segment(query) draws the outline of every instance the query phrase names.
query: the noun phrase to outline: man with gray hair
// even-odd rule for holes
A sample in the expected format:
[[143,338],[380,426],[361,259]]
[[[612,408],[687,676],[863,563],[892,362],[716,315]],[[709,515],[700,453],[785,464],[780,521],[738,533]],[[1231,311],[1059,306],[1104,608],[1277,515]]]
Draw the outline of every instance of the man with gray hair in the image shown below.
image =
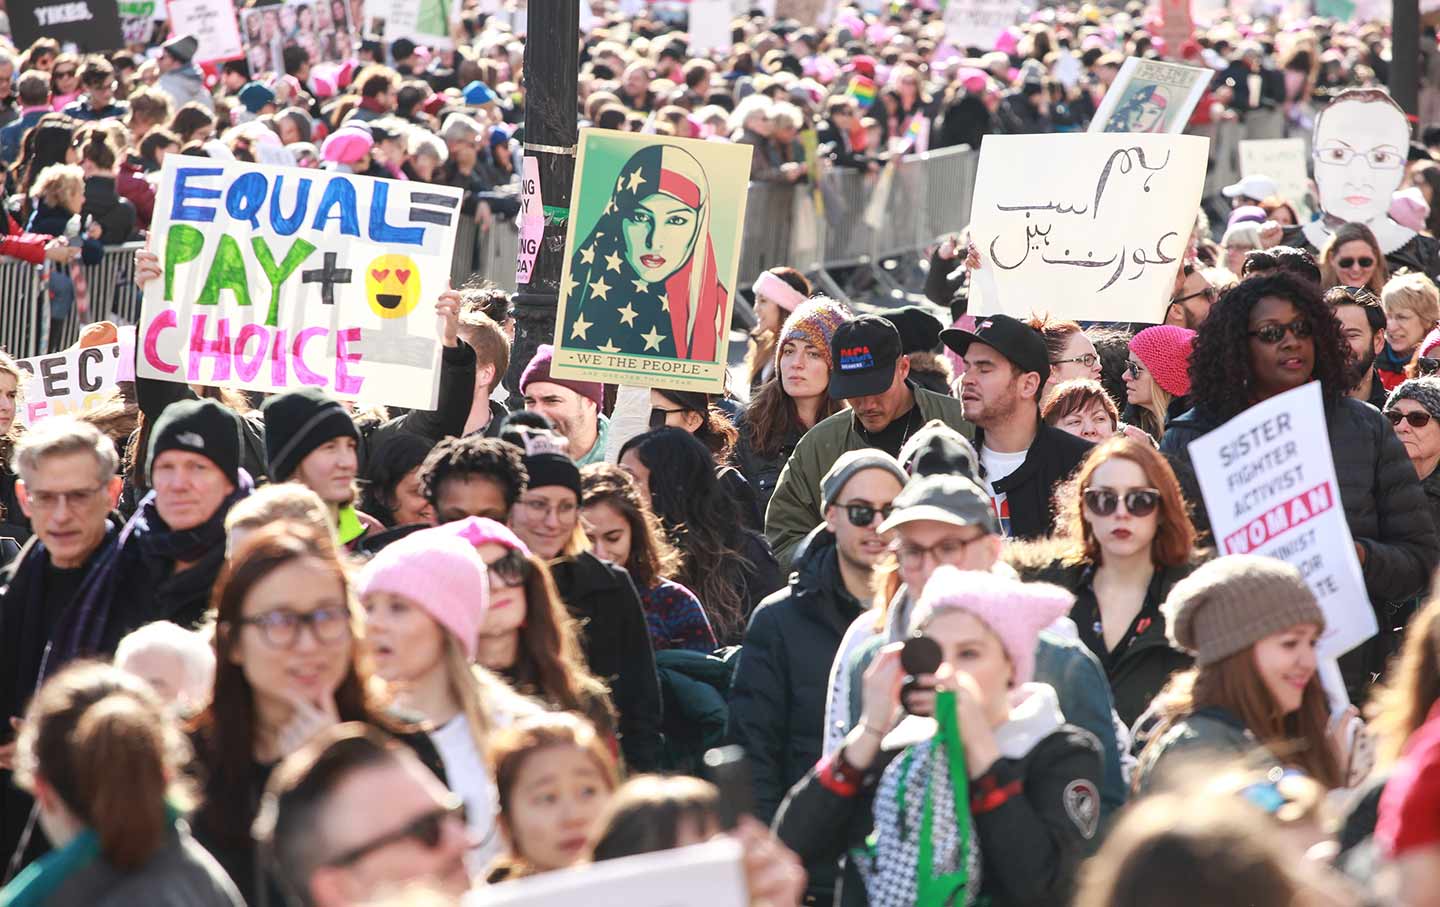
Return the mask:
[[18,499],[35,532],[16,559],[0,571],[0,742],[0,785],[4,790],[0,821],[0,859],[7,862],[19,841],[30,812],[30,798],[9,782],[14,743],[12,725],[23,713],[38,684],[48,649],[62,631],[77,593],[99,556],[118,535],[119,524],[109,519],[122,489],[114,444],[91,424],[66,417],[53,417],[36,424],[18,443],[13,458]]

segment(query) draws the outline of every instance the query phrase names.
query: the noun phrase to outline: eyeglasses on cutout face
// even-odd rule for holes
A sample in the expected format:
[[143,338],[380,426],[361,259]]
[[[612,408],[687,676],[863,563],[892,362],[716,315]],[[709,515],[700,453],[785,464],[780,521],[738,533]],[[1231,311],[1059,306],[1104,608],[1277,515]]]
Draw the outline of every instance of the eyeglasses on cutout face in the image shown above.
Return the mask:
[[397,843],[409,840],[415,841],[427,850],[434,851],[443,839],[446,822],[453,819],[464,825],[466,821],[466,809],[463,800],[452,793],[438,808],[426,813],[400,828],[364,844],[350,849],[326,861],[326,865],[337,867],[350,866],[374,852]]
[[1361,151],[1345,145],[1328,145],[1315,150],[1314,157],[1318,163],[1341,165],[1347,165],[1358,156],[1362,157],[1371,168],[1376,170],[1397,169],[1404,165],[1405,157],[1396,151],[1383,147],[1372,148],[1367,151]]
[[1428,412],[1420,411],[1403,412],[1396,409],[1389,409],[1383,413],[1393,426],[1398,427],[1402,421],[1417,429],[1425,427],[1431,422],[1432,417]]
[[1126,490],[1123,494],[1114,489],[1101,487],[1085,489],[1082,497],[1087,509],[1097,516],[1107,517],[1113,515],[1122,501],[1126,511],[1132,516],[1143,517],[1150,515],[1158,508],[1161,498],[1160,490],[1152,488],[1134,488]]
[[1309,338],[1312,334],[1312,327],[1309,321],[1303,318],[1298,318],[1286,324],[1270,324],[1258,330],[1246,332],[1249,337],[1258,338],[1261,342],[1271,345],[1280,343],[1287,332],[1291,333],[1298,339]]
[[342,606],[320,608],[309,612],[301,613],[282,608],[236,621],[238,626],[252,626],[257,628],[265,642],[274,648],[289,649],[297,645],[302,628],[308,627],[316,641],[322,644],[334,643],[350,635],[351,629],[349,608]]
[[1360,257],[1345,257],[1337,260],[1337,266],[1342,269],[1350,269],[1356,267],[1367,268],[1375,267],[1376,261],[1373,257],[1365,256]]

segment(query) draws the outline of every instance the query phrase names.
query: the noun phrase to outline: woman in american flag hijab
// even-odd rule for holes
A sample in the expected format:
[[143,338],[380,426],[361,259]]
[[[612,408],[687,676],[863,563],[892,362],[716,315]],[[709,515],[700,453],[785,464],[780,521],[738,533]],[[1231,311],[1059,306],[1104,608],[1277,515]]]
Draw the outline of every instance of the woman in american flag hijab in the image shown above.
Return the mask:
[[567,302],[563,343],[569,348],[711,362],[716,361],[728,293],[720,282],[710,232],[710,202],[708,180],[698,161],[684,150],[659,143],[634,153],[623,166],[607,205],[589,236],[574,249],[567,280],[560,289]]

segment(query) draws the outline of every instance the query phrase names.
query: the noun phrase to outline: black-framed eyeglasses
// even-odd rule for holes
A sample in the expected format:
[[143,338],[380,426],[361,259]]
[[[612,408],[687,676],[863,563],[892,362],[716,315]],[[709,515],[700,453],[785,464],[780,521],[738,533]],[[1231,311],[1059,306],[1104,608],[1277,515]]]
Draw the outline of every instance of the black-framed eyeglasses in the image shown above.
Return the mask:
[[500,584],[509,587],[519,587],[529,580],[533,567],[530,561],[518,551],[511,550],[493,562],[487,562],[486,567],[490,577],[499,580]]
[[302,628],[308,627],[318,643],[325,644],[336,642],[348,636],[351,631],[349,608],[341,606],[319,608],[308,612],[297,612],[282,608],[251,617],[242,618],[235,622],[241,626],[255,626],[266,643],[276,648],[286,649],[294,647],[298,642]]
[[428,850],[435,850],[444,838],[445,822],[456,819],[463,827],[466,821],[466,809],[463,800],[452,793],[440,807],[417,818],[398,829],[359,846],[349,849],[326,861],[326,865],[340,867],[352,865],[377,850],[408,840],[416,841]]
[[1171,305],[1181,305],[1187,300],[1200,297],[1209,297],[1211,293],[1211,288],[1206,289],[1177,297],[1173,297],[1171,301]]
[[667,409],[660,407],[652,407],[649,416],[649,427],[653,429],[663,427],[667,424],[669,414],[682,413],[688,411],[682,408]]
[[1271,345],[1281,343],[1286,333],[1292,333],[1296,339],[1302,339],[1309,338],[1312,334],[1312,327],[1309,321],[1303,318],[1298,318],[1286,324],[1270,324],[1258,330],[1247,332],[1248,336],[1256,338],[1262,342]]
[[1370,268],[1377,264],[1374,258],[1366,256],[1355,258],[1347,257],[1336,260],[1339,268],[1348,269],[1355,267]]
[[1404,412],[1394,409],[1384,411],[1384,414],[1393,426],[1398,426],[1403,421],[1407,422],[1413,428],[1422,428],[1431,422],[1432,417],[1428,412],[1418,411]]
[[1417,357],[1416,362],[1416,370],[1418,375],[1423,376],[1430,376],[1440,372],[1440,358],[1430,357]]
[[1084,491],[1082,497],[1087,509],[1098,516],[1109,516],[1115,513],[1122,501],[1126,510],[1131,516],[1144,517],[1154,512],[1160,504],[1161,494],[1156,488],[1135,488],[1127,490],[1122,494],[1113,489],[1105,488],[1089,488]]
[[1080,364],[1087,368],[1091,368],[1099,361],[1099,357],[1095,354],[1087,353],[1080,356],[1063,359],[1059,359],[1052,362],[1052,365],[1058,365],[1075,362]]
[[840,506],[845,510],[847,518],[851,525],[858,528],[863,528],[871,526],[877,515],[883,520],[888,518],[893,511],[893,506],[887,505],[877,508],[865,503],[853,503]]

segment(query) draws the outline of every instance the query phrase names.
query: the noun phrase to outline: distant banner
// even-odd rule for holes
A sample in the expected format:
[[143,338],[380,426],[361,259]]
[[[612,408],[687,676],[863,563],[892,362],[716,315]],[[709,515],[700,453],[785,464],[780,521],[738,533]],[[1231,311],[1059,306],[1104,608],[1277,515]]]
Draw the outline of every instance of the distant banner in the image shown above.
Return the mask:
[[108,402],[119,392],[119,381],[133,380],[136,328],[130,326],[119,328],[117,342],[83,347],[78,344],[56,353],[18,360],[17,364],[27,373],[21,393],[21,404],[16,418],[29,427],[53,416],[78,416]]
[[1181,134],[1214,74],[1209,69],[1132,58],[1127,59],[1107,92],[1089,128],[1090,133],[1118,133]]
[[1309,155],[1305,138],[1287,139],[1243,140],[1239,141],[1239,158],[1242,177],[1261,175],[1274,179],[1281,197],[1294,204],[1302,222],[1309,219],[1312,209],[1309,200],[1309,176],[1308,171]]
[[1247,553],[1282,559],[1300,569],[1326,616],[1326,630],[1319,643],[1319,653],[1326,658],[1338,657],[1376,634],[1378,627],[1340,498],[1319,382],[1312,382],[1251,407],[1217,429],[1189,443],[1189,452],[1202,492],[1217,547],[1221,555]]
[[297,46],[309,51],[311,62],[339,62],[350,58],[357,29],[352,24],[350,7],[346,0],[308,0],[243,9],[239,13],[239,25],[245,49],[244,54],[252,73],[284,73],[283,53],[286,47]]
[[588,129],[581,131],[554,344],[556,377],[716,393],[724,392],[730,317],[736,286],[752,148],[747,145]]
[[171,36],[190,34],[197,38],[198,46],[193,60],[198,64],[207,64],[244,58],[245,53],[232,0],[167,0]]
[[39,38],[52,38],[62,45],[71,44],[86,52],[117,50],[125,45],[117,0],[8,0],[6,7],[13,41],[16,47],[26,48]]
[[463,897],[462,907],[551,907],[558,904],[586,903],[604,907],[623,904],[627,907],[670,907],[674,905],[703,903],[707,907],[747,907],[749,903],[740,847],[734,840],[720,839],[706,843],[602,861],[561,871],[545,873],[503,884],[477,887]]
[[163,267],[163,277],[146,286],[140,323],[138,375],[149,378],[278,392],[306,385],[324,387],[338,397],[430,410],[437,404],[440,346],[434,302],[448,283],[462,193],[445,186],[170,155],[161,170],[150,242]]
[[[383,36],[388,43],[404,37],[417,44],[447,51],[453,47],[451,32],[451,18],[458,0],[365,0],[366,19],[383,21]],[[519,14],[518,9],[512,16],[512,23]],[[517,34],[524,30],[516,27]]]
[[986,51],[993,50],[1001,33],[1017,22],[1021,7],[1019,0],[949,0],[944,11],[945,36],[950,43],[961,49],[976,48]]
[[1007,314],[1026,319],[1035,311],[1047,311],[1055,318],[1083,321],[1159,322],[1194,225],[1206,171],[1208,139],[1190,136],[1118,134],[1063,134],[1055,135],[987,135],[982,142],[972,209],[971,235],[983,258],[970,301],[974,314]]
[[694,56],[706,56],[712,51],[728,51],[732,44],[731,38],[732,6],[730,0],[692,0],[689,7],[688,30],[690,37],[689,51]]

